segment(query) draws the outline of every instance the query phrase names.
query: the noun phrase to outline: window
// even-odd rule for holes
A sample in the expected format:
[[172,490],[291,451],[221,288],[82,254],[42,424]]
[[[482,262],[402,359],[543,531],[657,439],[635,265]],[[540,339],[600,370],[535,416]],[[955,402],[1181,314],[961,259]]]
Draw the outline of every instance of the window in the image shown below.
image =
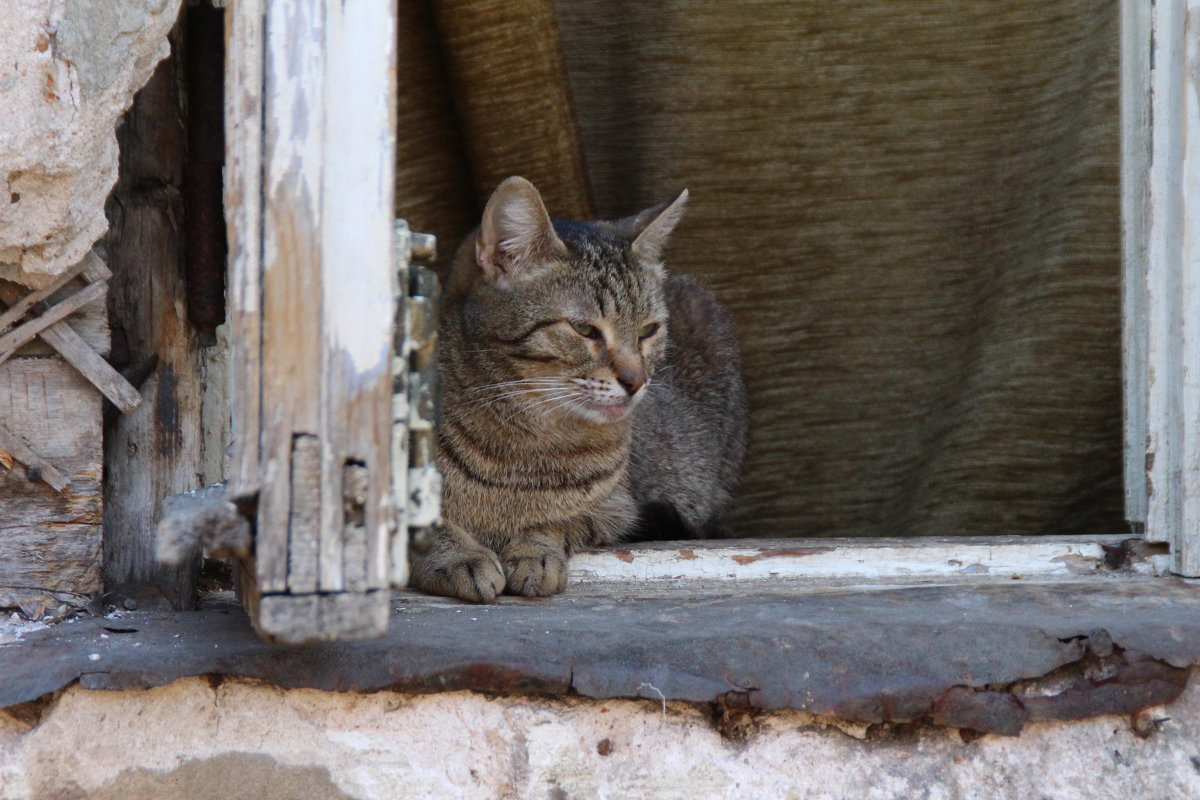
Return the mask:
[[[406,534],[391,526],[392,485],[410,479],[405,446],[392,444],[391,329],[397,293],[391,273],[394,56],[395,10],[361,3],[282,4],[265,0],[240,0],[232,5],[227,211],[231,228],[231,302],[235,331],[235,420],[234,493],[258,495],[256,585],[260,629],[283,639],[315,636],[302,619],[316,619],[320,637],[337,637],[336,621],[369,616],[372,622],[350,624],[358,636],[386,627],[387,587],[403,584]],[[1151,542],[1169,542],[1171,571],[1200,575],[1200,384],[1200,293],[1200,245],[1191,234],[1200,179],[1196,116],[1200,113],[1184,66],[1196,44],[1185,39],[1185,2],[1148,4],[1127,0],[1122,5],[1122,149],[1124,234],[1125,464],[1127,514]],[[992,572],[1053,576],[1096,561],[1127,536],[1084,539],[1047,537],[855,544],[814,539],[714,544],[695,565],[726,564],[735,575],[783,562],[789,554],[821,555],[799,573],[851,579]],[[626,563],[636,578],[645,579],[670,550],[673,570],[698,549],[656,545],[583,558],[579,565],[615,577]],[[411,474],[428,491],[429,472]]]

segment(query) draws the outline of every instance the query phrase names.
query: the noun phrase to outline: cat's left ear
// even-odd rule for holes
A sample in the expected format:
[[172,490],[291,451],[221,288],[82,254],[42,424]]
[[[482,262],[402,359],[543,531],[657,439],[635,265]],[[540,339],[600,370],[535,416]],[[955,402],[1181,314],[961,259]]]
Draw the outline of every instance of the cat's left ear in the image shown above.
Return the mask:
[[647,263],[659,263],[668,238],[682,217],[688,197],[688,190],[684,189],[677,197],[647,209],[622,223],[633,238],[631,249],[634,255]]
[[537,274],[545,263],[566,255],[566,247],[556,235],[540,194],[534,185],[524,178],[515,176],[507,179],[498,186],[487,203],[476,238],[476,260],[486,279],[504,290],[518,282]]

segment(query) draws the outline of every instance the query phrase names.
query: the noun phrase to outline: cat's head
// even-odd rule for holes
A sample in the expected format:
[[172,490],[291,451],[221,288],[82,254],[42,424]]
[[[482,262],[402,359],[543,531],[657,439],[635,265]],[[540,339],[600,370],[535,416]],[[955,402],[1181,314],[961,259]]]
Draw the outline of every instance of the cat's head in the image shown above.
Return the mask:
[[464,251],[450,290],[463,295],[462,318],[468,343],[482,356],[491,384],[512,381],[509,398],[541,416],[605,423],[625,418],[648,390],[667,343],[667,312],[663,289],[665,273],[661,258],[668,236],[682,216],[688,192],[627,219],[611,222],[550,221],[538,190],[526,179],[513,177],[502,182],[488,202],[474,244],[474,261]]

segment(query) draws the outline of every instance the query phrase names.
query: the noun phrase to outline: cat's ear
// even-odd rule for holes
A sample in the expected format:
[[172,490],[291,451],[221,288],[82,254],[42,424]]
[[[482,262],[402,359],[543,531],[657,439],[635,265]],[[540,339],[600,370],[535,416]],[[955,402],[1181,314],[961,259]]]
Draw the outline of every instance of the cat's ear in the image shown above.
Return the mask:
[[486,279],[501,288],[509,288],[513,283],[536,273],[542,263],[566,255],[566,247],[555,233],[540,194],[533,184],[521,177],[509,177],[498,186],[487,203],[476,240],[476,260]]
[[663,250],[670,235],[683,215],[688,197],[688,190],[684,189],[677,197],[647,209],[622,223],[629,235],[633,238],[631,249],[634,255],[647,262],[654,263],[660,262]]

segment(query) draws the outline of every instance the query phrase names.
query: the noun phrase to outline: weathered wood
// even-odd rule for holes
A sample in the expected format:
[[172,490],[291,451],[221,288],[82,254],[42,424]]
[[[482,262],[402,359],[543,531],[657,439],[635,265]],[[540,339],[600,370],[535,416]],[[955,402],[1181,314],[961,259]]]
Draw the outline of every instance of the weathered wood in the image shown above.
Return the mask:
[[1122,326],[1124,491],[1126,520],[1144,527],[1147,513],[1147,483],[1145,450],[1147,435],[1147,323],[1146,270],[1149,203],[1149,177],[1151,148],[1150,105],[1151,23],[1152,4],[1137,0],[1121,0],[1121,66],[1120,89],[1121,104],[1122,276]]
[[[133,411],[117,418],[106,436],[105,574],[108,585],[133,584],[154,587],[180,609],[194,603],[198,563],[196,558],[178,565],[160,564],[156,557],[156,526],[161,499],[199,487],[202,456],[200,428],[202,394],[199,345],[186,315],[181,185],[185,150],[176,54],[164,61],[138,96],[118,131],[121,155],[119,179],[106,209],[111,226],[107,242],[111,279],[110,302],[114,330],[119,330],[127,344],[129,363],[154,365],[140,388],[148,401]],[[179,27],[173,34],[176,53],[181,47]]]
[[231,491],[248,494],[259,490],[263,480],[260,461],[261,445],[261,292],[263,244],[262,213],[263,107],[263,0],[238,0],[234,8],[226,12],[228,33],[225,104],[226,154],[224,193],[229,251],[228,315],[235,343],[231,349],[231,415],[238,422],[230,466]]
[[78,311],[81,307],[104,297],[108,286],[103,282],[96,282],[89,285],[49,308],[41,315],[18,326],[7,334],[0,336],[0,363],[8,359],[22,346],[46,329]]
[[321,447],[316,436],[302,434],[294,436],[290,468],[290,508],[287,528],[290,534],[288,553],[288,589],[294,593],[315,592],[318,587],[318,545],[320,518]]
[[[143,396],[100,355],[108,351],[108,320],[95,319],[107,317],[107,308],[97,301],[98,313],[90,313],[91,305],[80,310],[82,333],[73,328],[76,318],[70,322],[55,323],[37,335],[48,347],[38,351],[27,344],[18,355],[46,355],[55,353],[61,356],[124,413],[138,407]],[[15,284],[0,282],[0,302],[16,303],[22,294]]]
[[1145,460],[1148,486],[1147,538],[1171,544],[1173,570],[1188,576],[1200,576],[1200,368],[1200,259],[1200,104],[1197,99],[1200,77],[1187,66],[1200,58],[1200,42],[1188,33],[1188,19],[1200,19],[1200,0],[1163,0],[1153,5],[1153,67],[1151,71],[1151,144],[1146,268],[1147,306],[1147,440]]
[[6,451],[26,466],[28,478],[32,481],[41,480],[59,492],[70,485],[70,478],[47,460],[35,452],[29,442],[2,424],[0,424],[0,451]]
[[[0,334],[6,332],[12,325],[23,317],[37,304],[49,298],[83,272],[91,260],[99,261],[98,257],[90,250],[86,257],[75,265],[62,273],[44,288],[30,292],[19,300],[11,304],[7,310],[0,314]],[[103,280],[111,277],[106,268]]]
[[[323,16],[318,2],[286,3],[266,2],[266,61],[264,79],[265,136],[263,173],[262,352],[262,484],[256,542],[258,579],[263,593],[288,590],[290,489],[289,472],[295,434],[321,434],[320,389],[323,289],[321,267],[321,176],[322,138],[326,116],[323,92]],[[340,575],[326,573],[318,567],[323,588],[340,589]]]
[[344,568],[346,589],[351,592],[361,592],[371,588],[368,566],[370,559],[370,540],[366,525],[366,506],[370,496],[370,473],[364,465],[348,464],[343,468],[343,498],[342,531]]
[[1155,575],[1165,568],[1166,556],[1144,552],[1142,539],[1121,535],[1091,536],[1013,536],[900,537],[892,539],[757,539],[682,541],[642,543],[585,551],[571,558],[569,585],[624,584],[627,589],[655,581],[661,586],[677,581],[718,582],[724,586],[740,583],[776,588],[807,581],[813,585],[890,585],[947,580],[997,581],[1062,579],[1092,575]]
[[0,459],[0,608],[18,607],[35,617],[64,601],[80,604],[101,589],[101,479],[102,473],[101,398],[73,368],[54,357],[17,358],[0,365],[0,418],[7,429],[18,433],[41,458],[55,465],[70,481],[59,493],[43,482],[31,482],[24,468],[5,457]]
[[347,641],[376,638],[386,633],[390,612],[390,590],[374,590],[365,592],[348,592],[299,595],[266,595],[261,598],[258,616],[255,622],[256,629],[269,640],[289,644],[329,641]]
[[395,7],[371,2],[327,2],[322,2],[325,16],[325,57],[322,93],[327,115],[320,162],[322,170],[322,268],[325,293],[323,306],[322,405],[324,409],[323,460],[322,588],[348,588],[344,533],[349,530],[342,518],[352,489],[343,482],[350,466],[362,465],[368,485],[362,513],[366,539],[366,586],[376,589],[389,588],[389,547],[394,524],[391,496],[391,355],[395,278],[392,263],[395,177]]
[[[341,612],[315,612],[310,633],[288,621],[282,594],[310,597],[315,609],[357,607],[354,597],[390,586],[389,549],[394,528],[391,491],[391,341],[395,298],[391,261],[393,213],[394,9],[369,2],[242,2],[233,7],[227,111],[231,271],[231,314],[234,348],[234,428],[238,439],[233,468],[237,487],[259,487],[254,565],[256,583],[246,601],[264,634],[287,638],[329,638],[320,619],[341,620]],[[344,619],[350,636],[369,629],[381,635],[387,618],[371,612],[361,625]],[[254,251],[256,234],[262,237],[261,259]],[[255,119],[263,139],[255,146]]]

